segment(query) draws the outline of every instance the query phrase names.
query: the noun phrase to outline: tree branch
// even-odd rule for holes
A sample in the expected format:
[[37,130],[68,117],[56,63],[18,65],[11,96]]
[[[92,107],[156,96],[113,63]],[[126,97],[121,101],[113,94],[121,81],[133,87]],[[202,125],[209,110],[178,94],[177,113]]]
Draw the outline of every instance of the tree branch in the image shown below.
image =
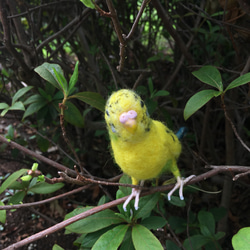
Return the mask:
[[[128,196],[121,198],[93,208],[87,211],[70,218],[42,231],[27,238],[11,245],[3,250],[13,250],[45,237],[50,234],[54,233],[60,230],[73,223],[92,215],[102,211],[106,209],[109,209],[121,204],[126,200]],[[193,178],[186,184],[193,184],[198,182],[204,180],[223,172],[248,172],[250,169],[250,167],[242,166],[205,166],[213,169],[207,172]],[[166,186],[154,187],[149,190],[151,191],[143,192],[141,193],[141,197],[144,196],[156,193],[157,192],[162,192],[167,191],[173,188],[173,185],[168,185]]]

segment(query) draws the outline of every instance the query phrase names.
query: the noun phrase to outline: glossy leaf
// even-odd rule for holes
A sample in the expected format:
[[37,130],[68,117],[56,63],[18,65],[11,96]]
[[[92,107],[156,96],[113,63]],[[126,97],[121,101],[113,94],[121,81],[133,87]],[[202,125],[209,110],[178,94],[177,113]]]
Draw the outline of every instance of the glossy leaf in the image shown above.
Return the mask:
[[[5,224],[6,220],[6,210],[0,210],[0,222],[3,224]],[[1,200],[0,202],[0,206],[4,206],[5,205]]]
[[245,250],[249,249],[250,243],[250,227],[246,227],[241,229],[240,229],[237,234],[234,235],[232,239],[232,243],[234,250]]
[[167,222],[164,218],[157,216],[152,216],[148,217],[143,220],[142,220],[140,224],[144,226],[150,230],[158,230],[156,229],[161,228],[165,226]]
[[78,69],[79,61],[77,61],[75,65],[75,68],[73,73],[70,79],[69,84],[69,88],[68,92],[70,92],[74,87],[77,82],[78,78]]
[[192,250],[196,249],[197,250],[201,249],[201,247],[205,245],[209,242],[211,241],[211,239],[202,235],[196,235],[192,236],[188,238],[184,241],[183,247],[187,250]]
[[210,89],[208,90],[203,90],[197,93],[190,98],[186,104],[184,111],[184,119],[186,120],[203,106],[210,100],[214,97],[220,96],[221,92],[214,90],[210,90]]
[[[108,210],[105,210],[90,216],[84,219],[78,221],[66,227],[67,230],[80,234],[83,233],[87,233],[94,232],[103,228],[105,228],[111,225],[117,224],[123,222],[125,222],[120,218],[111,210],[107,209]],[[89,207],[85,208],[78,208],[73,211],[65,216],[65,220],[76,215],[84,212],[92,208],[93,207]]]
[[23,200],[26,194],[26,192],[24,191],[19,191],[15,193],[10,199],[8,203],[9,204],[20,204]]
[[59,72],[54,68],[53,67],[53,71],[56,77],[56,79],[60,87],[60,88],[63,92],[63,93],[67,94],[68,90],[68,85],[67,81],[64,76],[63,73]]
[[47,106],[47,101],[45,99],[41,98],[38,102],[35,102],[29,105],[29,106],[26,110],[23,116],[23,119],[35,113],[45,106],[46,104]]
[[82,101],[86,103],[103,112],[104,112],[105,106],[105,101],[103,97],[98,93],[92,92],[82,92],[75,94],[69,97],[72,98],[77,98],[77,99]]
[[33,86],[30,86],[22,88],[16,92],[12,99],[12,104],[13,104],[21,97],[26,93],[33,88]]
[[54,69],[62,75],[63,75],[63,72],[60,66],[61,65],[55,64],[51,64],[46,62],[34,69],[35,73],[36,72],[44,79],[50,83],[55,87],[58,89],[61,89],[61,87],[58,82],[58,78],[57,80],[55,73],[54,75]]
[[230,90],[228,89],[232,89],[234,88],[245,84],[250,82],[250,72],[248,73],[247,73],[237,78],[228,85],[225,91]]
[[78,127],[83,128],[84,126],[84,119],[81,113],[75,105],[71,102],[66,102],[67,109],[64,112],[64,119],[68,122]]
[[54,244],[52,250],[63,250],[65,249],[61,247],[57,244]]
[[10,106],[6,103],[0,103],[0,110],[3,109],[5,109],[9,107]]
[[200,225],[201,233],[205,236],[210,236],[210,237],[214,235],[215,233],[215,221],[213,216],[212,213],[205,211],[200,211],[198,214],[198,218]]
[[21,176],[29,170],[27,169],[21,169],[13,173],[4,181],[0,187],[0,194],[6,189],[13,183]]
[[114,250],[118,249],[119,246],[123,240],[124,237],[129,226],[130,225],[120,225],[110,230],[105,233],[97,240],[92,249],[93,250]]
[[93,9],[95,9],[95,5],[93,4],[92,0],[79,0],[87,7]]
[[38,102],[45,99],[39,94],[35,94],[31,96],[26,100],[24,101],[24,105],[28,105],[35,102]]
[[22,102],[18,101],[19,102],[15,102],[11,107],[10,105],[9,110],[23,110],[21,111],[25,110],[25,108]]
[[40,182],[34,185],[30,188],[29,187],[29,191],[34,193],[41,194],[47,194],[52,193],[58,190],[64,186],[64,183],[60,183],[50,184],[46,182]]
[[140,198],[139,205],[139,209],[136,211],[135,212],[134,217],[135,219],[142,218],[149,214],[153,209],[156,205],[159,199],[160,195],[159,191],[158,193],[157,193]]
[[169,240],[167,240],[166,243],[166,249],[177,250],[181,250],[181,248],[179,247],[173,242]]
[[154,250],[158,250],[163,249],[163,248],[159,240],[155,237],[153,233],[145,227],[139,224],[137,224],[133,227],[132,232],[132,239],[136,250],[149,250],[147,249]]
[[207,84],[216,88],[220,91],[223,91],[223,87],[221,75],[218,69],[212,66],[205,66],[196,71],[192,72],[193,75],[201,81]]

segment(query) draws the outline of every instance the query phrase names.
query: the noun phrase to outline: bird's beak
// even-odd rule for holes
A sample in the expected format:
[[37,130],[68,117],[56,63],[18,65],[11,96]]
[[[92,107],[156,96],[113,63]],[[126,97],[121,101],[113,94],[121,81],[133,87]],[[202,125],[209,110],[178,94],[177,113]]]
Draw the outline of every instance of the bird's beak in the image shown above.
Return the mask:
[[130,133],[134,133],[137,127],[137,119],[136,121],[137,116],[137,112],[133,110],[130,110],[130,111],[122,113],[120,116],[120,121],[123,125],[127,131],[128,130]]

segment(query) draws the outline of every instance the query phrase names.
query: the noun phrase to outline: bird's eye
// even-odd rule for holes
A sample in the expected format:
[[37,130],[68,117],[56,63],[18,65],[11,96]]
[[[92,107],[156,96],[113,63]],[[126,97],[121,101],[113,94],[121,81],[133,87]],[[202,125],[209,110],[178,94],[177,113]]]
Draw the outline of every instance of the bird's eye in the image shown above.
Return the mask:
[[142,99],[140,103],[142,108],[144,107],[144,101],[143,103]]
[[114,125],[112,123],[110,126],[113,133],[116,133],[116,130]]
[[106,113],[109,117],[109,113],[108,110],[106,110]]

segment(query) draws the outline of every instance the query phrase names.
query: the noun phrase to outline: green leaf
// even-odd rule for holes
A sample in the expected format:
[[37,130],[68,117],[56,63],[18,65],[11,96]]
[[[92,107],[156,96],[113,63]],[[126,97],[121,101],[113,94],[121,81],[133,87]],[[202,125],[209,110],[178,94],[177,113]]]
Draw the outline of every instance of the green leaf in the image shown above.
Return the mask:
[[54,75],[54,71],[55,69],[57,73],[58,71],[62,76],[63,74],[63,72],[60,66],[61,65],[55,64],[51,64],[46,62],[34,69],[35,72],[37,73],[44,79],[50,83],[55,87],[58,89],[61,89],[61,87],[55,74]]
[[129,227],[126,234],[124,239],[119,249],[120,250],[135,250],[134,245],[132,239],[132,227]]
[[6,108],[8,109],[4,109],[1,113],[1,116],[4,116],[9,110],[9,108]]
[[10,105],[9,110],[23,110],[24,112],[25,108],[22,102],[18,101],[19,102],[15,102],[11,107]]
[[187,223],[186,220],[180,217],[175,216],[171,216],[168,220],[169,223],[173,231],[174,230],[177,234],[181,233],[185,231],[187,227]]
[[26,192],[24,191],[20,191],[16,193],[10,198],[10,199],[8,203],[9,204],[20,204],[23,200],[26,194]]
[[29,170],[27,169],[21,169],[13,173],[4,181],[0,187],[0,194],[5,190],[13,183],[21,176]]
[[[72,232],[78,233],[78,234],[94,232],[103,228],[116,224],[123,222],[123,220],[116,215],[112,210],[106,209],[108,210],[105,210],[90,216],[84,219],[78,221],[66,227],[66,229]],[[76,215],[84,212],[94,207],[87,207],[85,208],[78,208],[74,210],[70,213],[65,216],[65,220]]]
[[140,224],[144,226],[150,230],[158,230],[156,229],[161,228],[165,226],[167,222],[164,218],[157,216],[152,216],[148,217],[146,219],[142,220]]
[[37,134],[36,139],[39,149],[43,152],[47,152],[48,149],[50,145],[50,142],[46,139],[43,137],[39,135],[38,136]]
[[192,72],[193,75],[201,81],[207,84],[216,88],[220,91],[223,91],[223,86],[222,82],[221,75],[218,69],[212,66],[205,66],[196,71]]
[[215,235],[215,240],[217,241],[224,237],[225,236],[225,232],[217,232]]
[[[50,101],[52,100],[52,96],[51,98],[50,94],[47,94],[46,91],[41,88],[38,88],[38,90],[42,97],[47,100]],[[53,86],[52,84],[51,86]]]
[[156,238],[152,232],[145,227],[139,224],[137,224],[133,227],[132,232],[132,239],[136,250],[149,250],[147,249],[154,250],[158,250],[163,249],[162,245],[161,244],[157,238]]
[[214,236],[215,232],[215,221],[213,216],[212,213],[205,211],[200,211],[198,214],[198,219],[200,224],[201,232],[204,236],[210,236],[208,237]]
[[176,245],[175,243],[169,240],[167,240],[166,243],[166,249],[177,250],[181,250],[181,248],[177,246]]
[[67,95],[68,91],[68,85],[67,81],[64,76],[63,73],[58,72],[54,67],[53,70],[53,71],[56,77],[56,79],[59,84],[61,90],[63,90],[63,93]]
[[105,106],[105,101],[103,97],[98,93],[92,92],[81,92],[74,95],[70,96],[70,98],[76,98],[86,103],[103,112],[104,112]]
[[66,104],[67,108],[64,112],[64,119],[68,122],[78,127],[83,128],[84,126],[84,119],[81,113],[75,105],[71,102],[67,101]]
[[78,78],[78,69],[79,61],[77,61],[75,67],[73,74],[70,79],[69,84],[69,88],[68,93],[69,91],[68,95],[70,92],[74,87],[77,82]]
[[45,106],[46,104],[47,106],[47,101],[44,99],[42,99],[37,102],[35,102],[30,105],[29,106],[25,112],[22,119],[23,119],[35,113]]
[[136,211],[135,212],[134,218],[136,219],[145,217],[146,216],[151,212],[156,205],[159,199],[160,195],[159,191],[158,193],[157,193],[140,198],[139,205],[139,209]]
[[104,228],[100,230],[96,231],[92,233],[85,234],[81,234],[85,237],[82,239],[81,246],[83,249],[87,248],[91,248],[95,243],[101,236],[102,235],[111,229],[112,229],[116,226],[111,225],[111,226]]
[[246,227],[241,229],[240,229],[237,234],[234,235],[232,239],[232,243],[234,250],[245,250],[249,249],[250,243],[250,227]]
[[87,7],[93,9],[95,9],[95,5],[93,4],[92,0],[79,0]]
[[6,103],[0,103],[0,110],[3,109],[9,108],[9,105]]
[[12,105],[21,97],[26,93],[33,88],[33,86],[30,86],[22,88],[16,92],[12,99]]
[[211,239],[202,235],[195,235],[193,236],[192,236],[188,238],[184,241],[183,247],[187,250],[200,250],[202,246],[206,245],[207,243],[211,241]]
[[[0,210],[0,222],[3,224],[5,224],[6,220],[6,210]],[[5,205],[1,200],[0,202],[0,206],[4,206]]]
[[120,225],[108,231],[101,236],[94,245],[92,249],[93,250],[114,250],[118,249],[119,246],[123,240],[124,237],[129,226],[130,225]]
[[29,187],[29,191],[34,193],[41,194],[47,194],[52,193],[58,190],[64,186],[64,183],[60,183],[50,184],[46,182],[44,182],[40,183],[42,182],[38,183],[34,185],[30,188]]
[[168,202],[175,206],[181,207],[185,207],[186,205],[186,204],[185,200],[181,200],[179,196],[176,196],[172,195],[171,198],[172,199]]
[[45,99],[40,95],[40,94],[36,94],[31,96],[30,97],[22,103],[25,105],[28,105],[35,102],[40,102],[40,101]]
[[214,97],[220,96],[221,92],[214,90],[202,90],[191,97],[186,104],[184,111],[184,119],[186,120],[193,114],[203,106],[210,100]]
[[154,97],[159,96],[168,96],[170,93],[167,91],[164,90],[161,90],[157,91],[154,95]]
[[54,244],[52,250],[63,250],[65,249],[56,244]]
[[247,73],[237,78],[228,85],[225,91],[225,92],[230,89],[243,85],[250,82],[250,72],[248,73]]

